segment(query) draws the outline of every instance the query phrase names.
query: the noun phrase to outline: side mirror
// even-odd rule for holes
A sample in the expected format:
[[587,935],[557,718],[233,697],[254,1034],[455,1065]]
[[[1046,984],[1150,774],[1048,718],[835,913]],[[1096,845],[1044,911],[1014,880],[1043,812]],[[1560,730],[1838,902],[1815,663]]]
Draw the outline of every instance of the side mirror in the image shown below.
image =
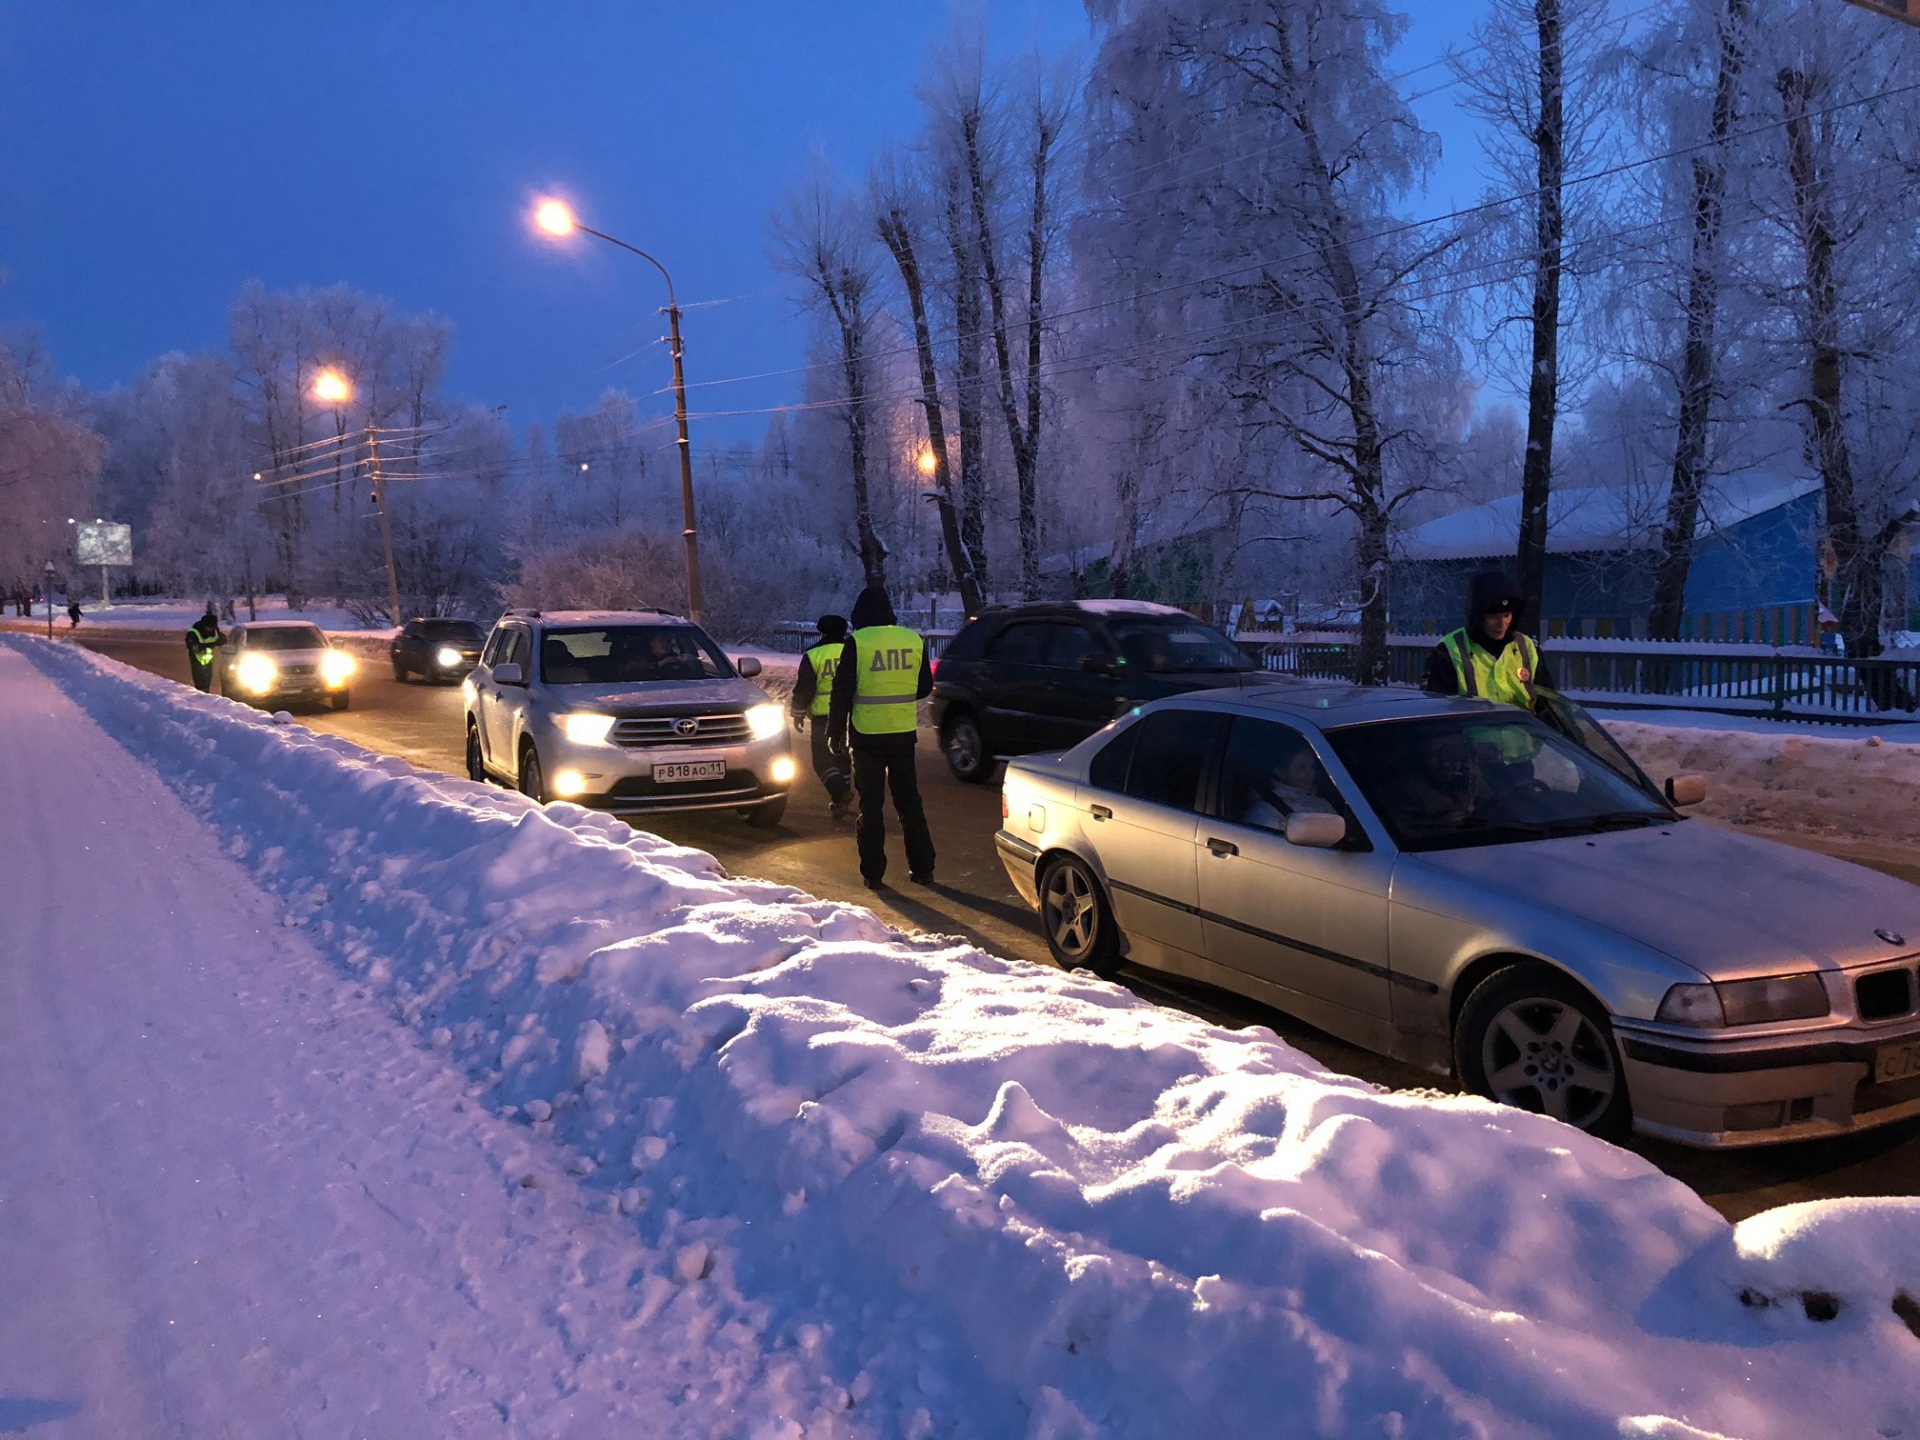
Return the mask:
[[1321,812],[1297,812],[1287,817],[1284,835],[1288,843],[1306,848],[1335,848],[1345,841],[1347,833],[1347,820],[1343,815]]
[[1707,784],[1704,776],[1697,774],[1686,774],[1668,778],[1664,785],[1666,797],[1670,803],[1677,807],[1690,807],[1702,803],[1707,797]]
[[523,668],[518,663],[506,662],[493,666],[492,677],[495,682],[503,685],[522,686],[526,684]]
[[740,676],[744,678],[751,679],[761,674],[763,669],[762,663],[755,657],[748,656],[739,658],[736,662],[736,667]]

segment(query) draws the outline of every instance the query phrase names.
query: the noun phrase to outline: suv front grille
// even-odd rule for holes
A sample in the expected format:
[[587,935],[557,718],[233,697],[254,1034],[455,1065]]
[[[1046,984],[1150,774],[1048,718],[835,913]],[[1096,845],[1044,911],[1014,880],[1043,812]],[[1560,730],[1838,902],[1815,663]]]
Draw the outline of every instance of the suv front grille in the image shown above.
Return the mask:
[[690,716],[667,716],[626,719],[617,722],[611,734],[614,743],[627,748],[647,748],[678,745],[705,746],[745,743],[751,735],[744,714],[737,713]]
[[1884,1020],[1908,1014],[1915,1006],[1912,974],[1907,969],[1880,971],[1858,977],[1854,983],[1856,1002],[1860,1019],[1870,1021]]

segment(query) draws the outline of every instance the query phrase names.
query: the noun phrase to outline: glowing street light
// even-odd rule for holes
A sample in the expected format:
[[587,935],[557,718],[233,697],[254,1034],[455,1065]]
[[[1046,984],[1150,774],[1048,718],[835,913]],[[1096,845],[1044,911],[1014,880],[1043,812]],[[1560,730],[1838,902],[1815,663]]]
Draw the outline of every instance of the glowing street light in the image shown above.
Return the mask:
[[314,380],[313,395],[320,402],[337,406],[345,404],[352,399],[353,387],[345,375],[335,368],[327,367],[319,371]]
[[687,618],[699,622],[702,600],[690,443],[687,414],[679,308],[671,276],[657,258],[633,245],[580,223],[569,205],[557,198],[538,201],[532,218],[537,229],[554,238],[567,238],[577,231],[619,247],[647,261],[663,276],[669,297],[666,309],[670,324],[670,347],[681,476],[688,597]]
[[534,216],[535,224],[549,235],[563,237],[570,235],[576,228],[576,222],[572,210],[565,202],[555,199],[546,199],[538,204]]
[[924,476],[931,477],[935,475],[938,469],[938,458],[930,446],[922,449],[916,460],[916,464],[919,471]]

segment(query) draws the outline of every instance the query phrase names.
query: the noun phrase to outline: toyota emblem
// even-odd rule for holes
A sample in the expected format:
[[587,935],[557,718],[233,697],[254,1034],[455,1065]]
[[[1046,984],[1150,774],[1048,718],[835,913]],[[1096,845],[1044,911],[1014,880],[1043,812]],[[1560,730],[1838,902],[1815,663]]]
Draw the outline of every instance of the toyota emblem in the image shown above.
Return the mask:
[[1907,942],[1905,935],[1882,927],[1874,932],[1877,937],[1887,944],[1893,946],[1904,946]]
[[683,718],[675,722],[674,730],[677,735],[684,736],[692,736],[698,733],[699,723],[697,719]]

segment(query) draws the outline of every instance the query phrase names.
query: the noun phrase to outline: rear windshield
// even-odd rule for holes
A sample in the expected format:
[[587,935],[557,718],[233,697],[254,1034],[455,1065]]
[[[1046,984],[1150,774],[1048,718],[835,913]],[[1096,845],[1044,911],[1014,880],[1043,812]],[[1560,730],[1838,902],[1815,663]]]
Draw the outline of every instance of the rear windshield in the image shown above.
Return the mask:
[[1244,671],[1255,668],[1255,663],[1224,635],[1201,621],[1182,617],[1129,617],[1108,622],[1126,667],[1155,673]]
[[543,637],[540,660],[543,681],[550,685],[575,684],[613,684],[729,678],[735,674],[732,664],[705,633],[692,625],[657,626],[637,625],[547,631]]
[[290,626],[248,630],[245,635],[245,648],[252,650],[277,651],[303,650],[326,648],[327,642],[321,631],[314,626]]
[[477,643],[484,639],[484,634],[479,626],[473,622],[453,619],[438,619],[421,622],[420,633],[424,639],[436,642],[456,642],[467,641]]

